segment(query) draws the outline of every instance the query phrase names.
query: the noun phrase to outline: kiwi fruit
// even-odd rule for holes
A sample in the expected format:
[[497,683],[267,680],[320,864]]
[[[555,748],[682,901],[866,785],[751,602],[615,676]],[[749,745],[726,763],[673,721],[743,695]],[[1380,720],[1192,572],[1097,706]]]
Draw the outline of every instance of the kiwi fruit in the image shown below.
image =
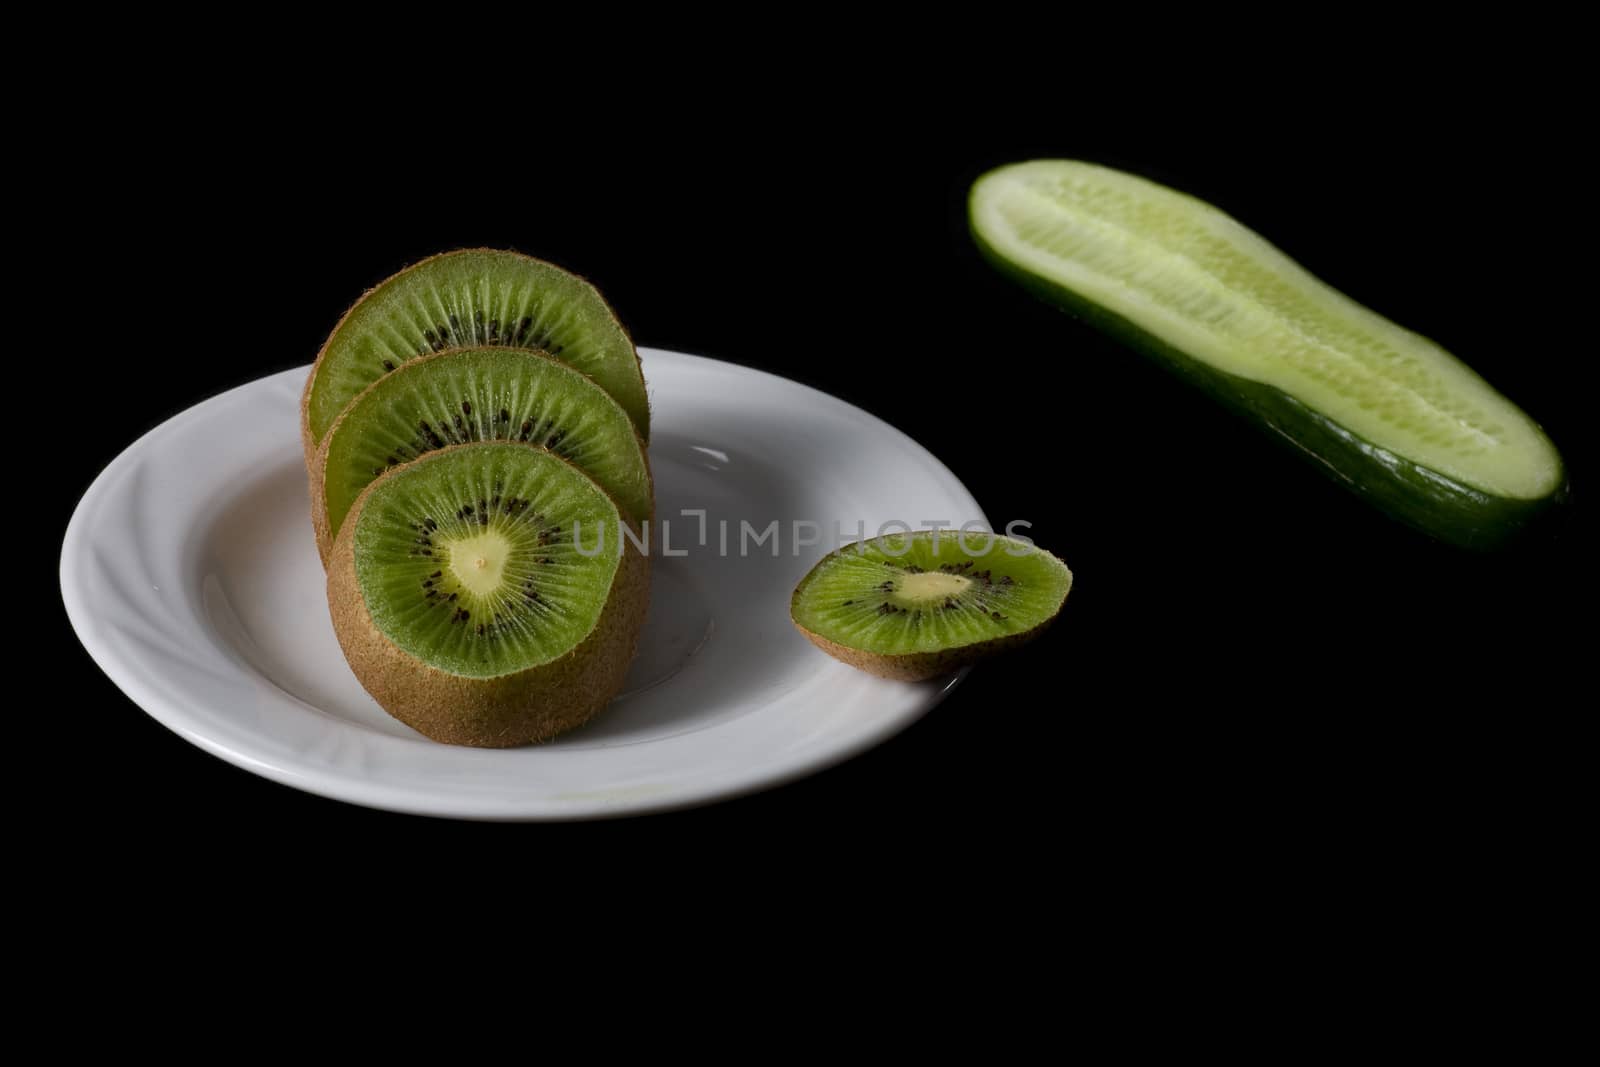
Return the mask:
[[322,347],[308,379],[302,401],[302,436],[308,468],[318,445],[344,407],[372,383],[410,360],[444,349],[484,345],[539,349],[587,374],[628,412],[642,439],[648,440],[648,403],[639,360],[630,338],[597,290],[586,281],[555,266],[519,253],[486,249],[468,249],[440,254],[400,271],[365,294],[342,318]]
[[931,530],[884,536],[850,545],[824,558],[799,582],[791,601],[791,620],[816,645],[843,662],[882,677],[913,682],[935,677],[1038,636],[1060,612],[1073,578],[1063,561],[1023,540],[992,534]]
[[576,467],[545,449],[523,442],[484,442],[445,447],[387,471],[361,492],[335,539],[328,574],[328,596],[336,636],[358,680],[391,715],[436,741],[485,747],[507,747],[543,740],[584,723],[616,696],[636,647],[648,600],[648,561],[621,537],[622,512],[606,493]]
[[383,471],[449,445],[499,439],[538,443],[578,466],[618,503],[626,518],[637,524],[648,522],[653,511],[651,478],[645,451],[627,414],[616,401],[576,369],[533,351],[499,348],[450,350],[414,360],[373,383],[346,407],[324,437],[311,464],[312,512],[319,550],[325,564],[335,536],[359,493]]

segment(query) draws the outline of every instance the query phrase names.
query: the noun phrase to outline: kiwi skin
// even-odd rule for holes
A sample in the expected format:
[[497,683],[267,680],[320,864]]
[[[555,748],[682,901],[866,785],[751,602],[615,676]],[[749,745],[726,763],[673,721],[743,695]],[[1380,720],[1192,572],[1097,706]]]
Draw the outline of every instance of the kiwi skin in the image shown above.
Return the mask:
[[[325,490],[327,461],[332,441],[340,426],[362,397],[379,384],[375,380],[343,409],[308,459],[311,517],[319,556],[326,570],[329,566],[334,540],[327,512]],[[649,453],[634,427],[634,435],[645,463],[645,473],[653,492],[653,472],[650,466]],[[448,348],[419,358],[415,361],[447,358],[462,349]],[[532,356],[554,361],[554,357],[535,349],[520,349]],[[309,423],[303,419],[303,430],[309,434]],[[354,514],[354,510],[345,520],[346,525]],[[647,521],[652,516],[646,516],[640,521]]]
[[[618,695],[636,651],[649,599],[649,562],[627,539],[612,586],[594,630],[570,652],[554,661],[492,678],[469,678],[441,671],[400,650],[374,624],[359,588],[355,567],[354,534],[366,502],[376,486],[411,464],[402,465],[385,473],[360,494],[334,543],[326,583],[334,631],[354,674],[369,694],[392,716],[435,742],[500,749],[547,740],[586,722]],[[448,448],[474,448],[473,443]]]
[[942,676],[980,660],[1013,649],[1029,642],[1046,630],[1052,622],[1053,618],[1030,630],[982,642],[929,653],[912,653],[893,655],[872,653],[840,644],[809,630],[795,622],[796,627],[816,646],[842,662],[879,677],[900,681],[919,682]]
[[[310,401],[316,379],[330,342],[336,336],[352,312],[359,306],[375,291],[396,278],[422,268],[437,259],[465,252],[493,253],[513,250],[480,247],[454,249],[431,256],[416,262],[389,276],[363,292],[361,296],[347,308],[325,340],[313,364],[303,389],[300,407],[303,453],[308,472],[312,472],[319,442],[313,435],[310,425]],[[642,364],[631,335],[605,299],[600,293],[601,303],[607,308],[627,339],[642,373]],[[585,278],[570,271],[566,271],[588,284],[593,285]],[[549,266],[558,266],[541,260]]]

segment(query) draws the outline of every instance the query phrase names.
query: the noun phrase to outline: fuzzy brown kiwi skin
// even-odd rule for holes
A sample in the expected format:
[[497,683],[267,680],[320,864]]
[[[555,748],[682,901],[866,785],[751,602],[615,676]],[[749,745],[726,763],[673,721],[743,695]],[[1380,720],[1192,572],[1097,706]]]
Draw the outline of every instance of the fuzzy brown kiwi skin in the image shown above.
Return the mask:
[[[308,459],[311,517],[319,556],[326,571],[333,549],[334,536],[327,512],[325,496],[326,468],[332,441],[341,424],[362,398],[379,384],[380,379],[371,384],[346,405]],[[645,470],[653,501],[654,495],[653,471],[650,465],[649,451],[630,418],[629,422],[644,460]],[[406,363],[444,358],[463,350],[459,348],[447,348]],[[518,349],[501,345],[511,351],[523,351],[533,356],[556,362],[561,362],[541,349]],[[646,515],[641,521],[648,522],[654,515]],[[561,364],[569,369],[576,370],[569,365]],[[309,426],[305,422],[303,432]]]
[[986,658],[1014,649],[1031,641],[1049,628],[1055,617],[1025,632],[931,653],[913,653],[894,655],[872,653],[838,643],[807,629],[796,620],[791,609],[791,621],[813,644],[838,660],[876,676],[899,681],[917,682],[939,677]]
[[[553,263],[533,257],[514,249],[498,249],[479,247],[455,249],[429,256],[394,273],[368,289],[346,309],[320,348],[304,386],[300,406],[303,451],[308,471],[313,467],[319,441],[313,435],[309,422],[309,403],[317,376],[331,341],[338,333],[352,312],[377,290],[397,278],[423,267],[437,259],[464,253],[490,253],[509,252],[571,274],[592,287],[599,296],[601,303],[617,323],[633,352],[642,379],[642,362],[631,334],[605,298],[603,292],[585,277]],[[648,392],[646,398],[646,413],[648,418]]]
[[[384,473],[360,494],[334,542],[326,586],[334,630],[351,669],[368,693],[395,718],[436,742],[477,747],[504,748],[544,741],[587,722],[617,695],[636,652],[649,600],[649,560],[626,541],[612,586],[594,630],[570,652],[552,662],[484,680],[459,676],[432,667],[394,645],[374,624],[360,591],[355,569],[354,534],[365,504],[376,487],[408,465]],[[439,451],[478,447],[467,443]]]

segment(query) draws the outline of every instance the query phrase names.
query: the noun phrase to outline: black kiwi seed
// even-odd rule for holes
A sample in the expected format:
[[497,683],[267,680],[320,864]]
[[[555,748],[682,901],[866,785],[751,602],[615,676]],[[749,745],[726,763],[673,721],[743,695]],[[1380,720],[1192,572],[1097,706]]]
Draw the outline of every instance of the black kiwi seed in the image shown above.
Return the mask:
[[465,400],[461,401],[461,408],[463,415],[470,416],[472,411],[470,402]]
[[842,606],[849,606],[853,605],[854,601],[852,600],[848,600],[843,602]]
[[994,621],[1001,621],[1006,617],[997,611],[993,611],[990,616]]
[[442,570],[437,570],[431,574],[429,578],[438,578],[442,576]]
[[391,372],[396,369],[395,364],[391,361],[386,359],[382,361],[382,365],[386,372]]
[[449,594],[447,599],[452,602],[456,601],[458,597],[458,592],[453,592]]

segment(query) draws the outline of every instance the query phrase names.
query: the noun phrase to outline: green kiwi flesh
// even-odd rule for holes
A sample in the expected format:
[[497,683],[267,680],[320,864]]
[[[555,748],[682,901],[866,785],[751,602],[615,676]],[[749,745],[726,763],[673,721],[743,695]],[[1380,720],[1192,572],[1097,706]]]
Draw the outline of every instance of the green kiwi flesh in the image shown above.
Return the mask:
[[312,465],[312,501],[319,548],[325,560],[347,512],[366,485],[386,470],[448,445],[498,439],[528,442],[544,446],[585,471],[635,523],[648,521],[652,513],[652,485],[645,452],[625,411],[614,399],[575,369],[543,355],[519,349],[475,348],[448,351],[414,360],[373,383],[347,407],[324,438]]
[[824,558],[799,582],[790,604],[793,623],[815,644],[845,662],[879,676],[911,681],[934,677],[1037,636],[1058,614],[1073,582],[1070,570],[1058,558],[1022,540],[986,533],[933,530],[888,535],[850,545]]
[[595,537],[601,528],[614,538],[619,515],[614,504],[588,479],[554,456],[511,444],[489,444],[424,458],[376,490],[367,501],[354,537],[355,566],[361,592],[377,627],[405,651],[439,669],[470,677],[490,677],[549,662],[565,653],[593,628],[618,563],[615,551],[586,557],[577,551],[573,525]]
[[371,384],[405,362],[446,348],[486,345],[540,349],[584,372],[618,401],[648,441],[648,403],[637,353],[624,329],[598,291],[586,281],[549,263],[506,250],[468,249],[438,255],[407,268],[371,289],[347,312],[326,341],[307,382],[302,408],[302,428],[308,461],[344,406]]
[[521,442],[487,442],[448,447],[386,472],[363,492],[336,540],[329,568],[328,597],[336,635],[356,677],[385,710],[436,741],[501,748],[541,740],[585,722],[620,691],[642,627],[648,599],[648,560],[619,537],[621,513],[585,474],[548,451]]

